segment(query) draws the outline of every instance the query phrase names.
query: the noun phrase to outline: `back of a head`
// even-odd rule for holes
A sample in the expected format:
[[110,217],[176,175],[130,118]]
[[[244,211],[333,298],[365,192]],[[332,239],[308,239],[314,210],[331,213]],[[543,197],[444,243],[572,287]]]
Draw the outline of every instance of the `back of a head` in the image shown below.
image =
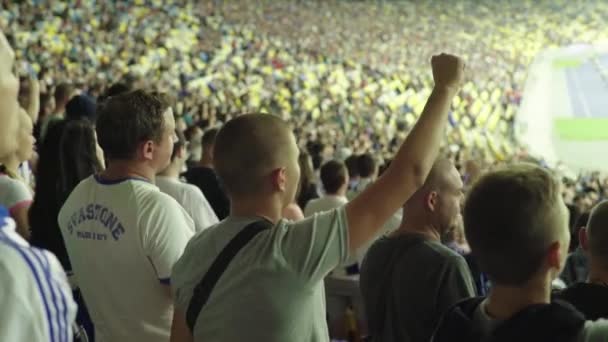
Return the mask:
[[60,83],[55,89],[54,95],[56,106],[64,105],[68,102],[72,95],[74,91],[74,86],[68,83]]
[[532,164],[513,164],[486,174],[477,181],[469,193],[464,210],[464,221],[466,237],[482,271],[486,273],[494,283],[509,286],[517,286],[522,285],[532,278],[540,269],[549,247],[553,242],[561,240],[569,241],[569,232],[567,226],[566,209],[561,198],[559,183],[548,171]]
[[213,145],[214,146],[219,129],[217,128],[213,128],[206,130],[203,135],[201,142],[204,149],[213,148]]
[[367,178],[371,177],[375,174],[377,166],[374,158],[371,154],[367,153],[366,154],[360,155],[357,160],[358,164],[359,173],[362,178]]
[[344,162],[347,168],[349,175],[350,178],[352,179],[360,176],[358,160],[358,155],[353,154],[347,158],[346,158],[345,162]]
[[126,93],[131,91],[131,89],[127,84],[123,83],[116,83],[111,86],[98,98],[98,102],[102,102],[106,100],[110,97]]
[[96,119],[96,105],[93,99],[86,95],[76,95],[70,99],[66,105],[66,113],[65,117],[69,120],[76,120],[85,119],[92,123],[94,123]]
[[67,122],[63,130],[59,145],[59,162],[61,179],[58,190],[62,198],[66,199],[79,182],[91,175],[101,170],[101,165],[96,153],[96,143],[94,129],[91,123],[85,120],[76,120]]
[[96,130],[99,143],[108,159],[128,160],[133,158],[139,144],[147,140],[160,141],[164,127],[164,113],[169,106],[160,98],[142,90],[136,90],[131,92],[125,93],[111,97],[98,107]]
[[603,201],[597,205],[591,212],[587,225],[587,231],[589,242],[589,251],[592,257],[597,259],[603,267],[608,267],[608,201]]
[[252,195],[260,192],[263,188],[263,177],[280,165],[285,165],[291,153],[297,153],[297,145],[295,152],[291,151],[291,145],[295,145],[295,141],[285,122],[276,116],[265,114],[245,114],[228,121],[218,132],[215,140],[214,151],[214,163],[218,176],[227,192],[232,195]]
[[331,160],[322,165],[320,172],[320,176],[324,189],[327,194],[336,194],[340,189],[347,181],[347,171],[346,167],[343,163],[336,160]]

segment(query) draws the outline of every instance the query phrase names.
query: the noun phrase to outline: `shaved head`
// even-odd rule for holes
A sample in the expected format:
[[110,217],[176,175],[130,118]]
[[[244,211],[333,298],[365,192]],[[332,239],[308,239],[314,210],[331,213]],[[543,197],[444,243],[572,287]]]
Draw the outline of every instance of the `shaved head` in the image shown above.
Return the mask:
[[214,161],[216,170],[227,192],[231,195],[250,195],[258,193],[264,189],[265,179],[273,170],[290,166],[298,169],[297,175],[299,179],[299,169],[297,165],[297,159],[298,151],[294,136],[285,122],[276,116],[265,114],[244,114],[230,121],[221,128],[217,135],[214,148]]
[[593,257],[598,257],[603,265],[608,265],[608,201],[603,201],[596,206],[591,212],[587,226],[587,231],[589,242],[589,251]]
[[425,222],[437,228],[440,233],[444,234],[454,227],[460,213],[460,206],[462,199],[463,184],[459,173],[450,159],[442,158],[438,158],[434,164],[424,184],[406,203],[404,207],[404,217],[411,217],[416,215],[424,218]]
[[460,176],[458,172],[455,167],[454,163],[450,160],[446,158],[438,158],[434,164],[421,190],[424,191],[429,191],[429,189],[440,189],[446,186],[452,185],[459,182]]

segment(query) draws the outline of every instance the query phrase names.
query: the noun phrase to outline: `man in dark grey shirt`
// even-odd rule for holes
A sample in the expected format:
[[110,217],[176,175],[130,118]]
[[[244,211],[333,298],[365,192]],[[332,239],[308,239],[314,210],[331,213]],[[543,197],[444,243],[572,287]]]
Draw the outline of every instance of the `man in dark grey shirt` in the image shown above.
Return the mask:
[[460,300],[474,296],[474,286],[466,261],[459,255],[440,243],[440,238],[459,221],[463,185],[458,172],[450,161],[441,159],[436,162],[423,187],[408,200],[404,207],[404,218],[399,228],[389,236],[378,240],[369,250],[363,262],[360,279],[360,284],[365,306],[369,329],[373,341],[429,341],[443,312]]

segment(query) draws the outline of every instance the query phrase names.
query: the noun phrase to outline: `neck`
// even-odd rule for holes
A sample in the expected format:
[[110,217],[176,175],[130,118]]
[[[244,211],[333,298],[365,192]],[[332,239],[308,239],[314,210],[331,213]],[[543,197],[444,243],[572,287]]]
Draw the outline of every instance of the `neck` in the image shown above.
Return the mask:
[[151,168],[144,164],[131,161],[115,160],[111,160],[107,168],[101,174],[104,179],[112,180],[116,180],[121,179],[132,177],[145,179],[153,183],[155,180],[155,172]]
[[414,233],[422,235],[432,240],[439,242],[441,241],[441,236],[438,229],[432,224],[424,221],[422,219],[411,216],[407,218],[405,211],[403,217],[401,224],[397,230],[392,234],[397,235],[408,233]]
[[175,160],[164,170],[160,173],[157,175],[171,178],[178,179],[181,171],[182,167],[181,163],[177,162],[177,160]]
[[283,207],[276,198],[269,196],[241,196],[237,198],[232,196],[231,195],[230,216],[241,216],[245,217],[252,216],[256,216],[264,218],[276,224],[283,216]]
[[551,282],[549,276],[545,280],[537,281],[533,280],[520,287],[498,285],[494,285],[489,294],[486,300],[486,310],[489,315],[497,319],[507,319],[529,306],[535,304],[549,304],[551,300],[550,298],[551,288]]
[[203,152],[203,157],[202,155],[201,159],[198,164],[200,167],[204,167],[213,169],[213,162],[210,157],[209,159],[209,154]]
[[603,264],[599,262],[591,255],[589,258],[589,272],[588,281],[589,283],[604,284],[608,284],[608,270]]

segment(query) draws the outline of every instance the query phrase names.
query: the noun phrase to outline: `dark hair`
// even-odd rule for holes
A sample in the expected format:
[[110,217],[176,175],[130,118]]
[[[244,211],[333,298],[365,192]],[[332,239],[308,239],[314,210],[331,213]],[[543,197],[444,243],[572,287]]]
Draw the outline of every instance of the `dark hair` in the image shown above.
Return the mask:
[[167,108],[166,103],[158,97],[141,90],[135,91],[118,95],[111,97],[98,107],[98,115],[96,129],[99,143],[108,159],[131,159],[140,143],[150,140],[157,141],[161,139],[164,127],[164,113]]
[[345,162],[344,162],[347,168],[350,178],[354,178],[360,176],[358,160],[358,155],[353,154],[347,158],[346,158]]
[[79,182],[92,174],[101,170],[101,166],[96,154],[96,148],[93,128],[89,122],[83,120],[77,121],[70,121],[62,120],[50,124],[47,134],[39,149],[39,159],[36,176],[35,198],[28,212],[31,231],[31,241],[32,245],[50,250],[57,256],[63,267],[67,270],[71,269],[70,263],[62,236],[57,221],[57,216],[66,199]]
[[374,173],[376,169],[376,163],[372,155],[368,153],[365,153],[367,154],[360,155],[357,160],[358,167],[360,175],[360,176],[364,178],[371,177]]
[[67,270],[71,269],[64,243],[57,221],[59,211],[63,204],[63,199],[67,196],[59,191],[61,187],[58,181],[62,178],[60,176],[59,155],[59,147],[62,134],[65,127],[66,121],[63,120],[59,121],[50,121],[45,139],[40,144],[38,150],[39,158],[36,175],[35,194],[33,201],[28,213],[31,232],[30,243],[35,246],[49,250],[57,256],[63,267]]
[[131,91],[131,89],[127,84],[121,83],[116,83],[111,86],[98,98],[98,102],[101,102],[106,100],[110,97],[129,92]]
[[327,194],[333,194],[337,193],[340,188],[345,184],[347,177],[347,171],[344,163],[340,162],[336,160],[331,160],[322,165],[320,169],[320,176],[324,189]]
[[60,83],[55,89],[54,96],[56,104],[56,105],[62,102],[67,102],[70,98],[73,92],[74,92],[74,88],[71,84],[65,83]]
[[67,199],[67,197],[80,181],[89,176],[101,170],[102,166],[97,156],[95,134],[92,124],[86,120],[68,121],[63,130],[59,145],[59,157],[60,173],[59,192],[64,196],[63,200]]
[[96,119],[96,105],[93,99],[86,95],[76,95],[70,99],[66,105],[65,116],[66,120],[79,120],[84,119],[88,120],[92,123],[94,123]]
[[212,147],[215,143],[216,137],[220,129],[216,128],[212,128],[205,131],[202,137],[202,146],[205,147]]

